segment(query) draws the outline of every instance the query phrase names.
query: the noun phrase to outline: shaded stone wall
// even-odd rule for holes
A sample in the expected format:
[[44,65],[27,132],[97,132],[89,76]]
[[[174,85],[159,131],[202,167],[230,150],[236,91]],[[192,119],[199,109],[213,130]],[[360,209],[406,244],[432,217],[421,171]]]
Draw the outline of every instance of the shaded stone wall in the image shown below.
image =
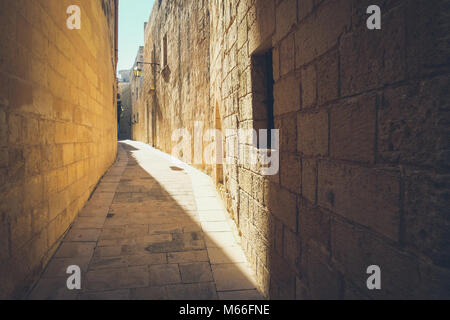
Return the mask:
[[[446,1],[381,1],[382,17],[382,31],[369,31],[366,27],[368,1],[331,0],[327,1],[286,0],[282,1],[240,1],[211,1],[211,55],[213,94],[220,102],[227,126],[247,127],[252,125],[252,110],[259,91],[252,78],[252,56],[273,47],[274,107],[275,128],[281,130],[280,173],[267,179],[246,165],[225,167],[225,175],[232,179],[226,186],[230,206],[238,220],[247,254],[256,271],[264,292],[273,298],[391,298],[434,297],[448,295],[443,284],[449,275],[449,258],[445,243],[449,241],[449,220],[445,218],[448,171],[448,143],[446,139],[448,112],[448,51],[442,44],[449,26],[445,19]],[[366,268],[372,264],[379,265],[382,271],[383,291],[368,291],[366,285]]]
[[[0,126],[0,298],[22,298],[43,269],[58,245],[60,240],[87,199],[100,178],[115,159],[117,134],[116,107],[114,4],[112,0],[94,1],[90,0],[68,1],[41,0],[37,1],[2,1],[0,8]],[[81,7],[81,30],[70,30],[66,27],[67,7],[74,4]]]
[[120,120],[119,125],[119,140],[124,140],[131,139],[131,129],[132,107],[131,92],[131,88],[130,83],[119,83],[118,87],[118,91],[121,97],[122,109],[123,109]]
[[[208,2],[197,1],[163,1],[160,8],[157,3],[150,18],[146,41],[146,60],[161,60],[164,34],[168,36],[168,68],[153,77],[148,69],[144,83],[146,96],[156,110],[156,147],[170,153],[174,145],[170,137],[174,129],[186,127],[191,131],[194,121],[203,121],[206,128],[239,129],[264,128],[268,123],[260,109],[267,100],[267,88],[261,88],[261,78],[267,78],[262,62],[266,56],[272,57],[274,127],[280,130],[280,172],[273,176],[262,176],[258,166],[245,161],[254,147],[251,140],[239,139],[239,155],[227,143],[237,140],[236,134],[225,135],[224,156],[235,154],[233,163],[220,166],[200,166],[215,178],[227,207],[241,234],[244,250],[257,276],[261,290],[267,297],[288,299],[417,298],[448,297],[447,285],[450,275],[448,201],[448,119],[449,51],[446,42],[450,24],[445,20],[448,1],[378,1],[382,11],[382,31],[371,31],[366,28],[366,9],[373,2],[357,0],[212,0]],[[371,265],[381,266],[382,291],[371,291],[366,288],[367,268]],[[199,40],[203,18],[198,12],[207,12],[209,5],[209,48],[204,48]],[[156,95],[148,94],[155,87]]]
[[147,121],[145,111],[142,106],[144,102],[144,96],[142,89],[145,72],[142,70],[140,77],[136,77],[133,71],[135,67],[143,69],[141,64],[138,66],[137,61],[144,61],[144,48],[142,45],[138,50],[135,60],[135,62],[130,73],[130,88],[132,112],[132,138],[139,141],[148,142],[147,131]]
[[[147,124],[135,130],[137,135],[146,139],[140,139],[170,153],[174,146],[178,144],[178,140],[172,142],[172,134],[175,129],[184,128],[191,136],[193,142],[195,121],[202,122],[205,129],[209,127],[214,121],[214,110],[210,107],[209,96],[209,9],[208,1],[181,1],[156,1],[145,32],[146,38],[144,56],[145,62],[157,62],[160,66],[145,65],[144,70],[145,77],[142,91],[144,96],[139,107],[140,121]],[[186,139],[181,142],[187,144],[185,150],[190,149],[192,156],[194,146]],[[163,47],[164,38],[166,38],[166,59],[164,62]],[[177,154],[181,157],[186,157],[189,152],[185,151],[185,155]],[[198,163],[199,167],[206,168],[202,163]],[[199,129],[200,135],[204,131]]]

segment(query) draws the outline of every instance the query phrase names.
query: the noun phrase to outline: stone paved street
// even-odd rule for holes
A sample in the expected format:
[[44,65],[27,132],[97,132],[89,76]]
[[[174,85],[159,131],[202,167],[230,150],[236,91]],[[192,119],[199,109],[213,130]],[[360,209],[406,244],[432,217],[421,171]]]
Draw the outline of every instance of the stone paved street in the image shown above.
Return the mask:
[[[49,263],[42,277],[30,295],[30,299],[223,299],[262,299],[255,287],[255,281],[242,250],[237,241],[222,204],[209,177],[190,167],[172,160],[169,156],[138,142],[120,142],[117,161],[102,179],[93,195],[77,218]],[[78,265],[82,271],[81,283],[82,289],[71,291],[67,289],[66,282],[69,275],[65,272],[69,265]]]

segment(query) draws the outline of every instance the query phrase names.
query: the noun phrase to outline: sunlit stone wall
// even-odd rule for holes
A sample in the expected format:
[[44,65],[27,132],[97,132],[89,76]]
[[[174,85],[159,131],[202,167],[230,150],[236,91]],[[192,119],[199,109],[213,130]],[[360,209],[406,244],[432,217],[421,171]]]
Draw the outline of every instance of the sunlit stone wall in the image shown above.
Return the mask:
[[[60,0],[6,1],[0,2],[0,215],[0,298],[22,298],[39,275],[56,249],[60,240],[89,196],[99,179],[115,159],[117,144],[114,15],[115,8],[113,0],[80,0],[76,1]],[[67,8],[74,3],[80,7],[81,29],[67,29]]]
[[[144,70],[145,77],[141,92],[144,96],[140,99],[137,110],[133,109],[134,113],[139,112],[139,123],[133,127],[133,134],[138,140],[143,141],[170,153],[179,142],[178,138],[172,140],[172,136],[175,130],[180,129],[186,130],[191,139],[185,138],[180,142],[185,145],[184,152],[179,152],[175,155],[188,161],[188,154],[192,155],[192,161],[194,161],[194,136],[197,131],[201,137],[196,139],[203,145],[202,134],[214,124],[215,114],[209,98],[209,65],[209,6],[208,1],[156,1],[145,31],[145,45],[144,56],[145,62],[153,62],[161,65],[157,66],[145,65]],[[200,160],[194,164],[199,168],[211,173],[212,167],[207,165]],[[196,122],[200,125],[195,129]]]

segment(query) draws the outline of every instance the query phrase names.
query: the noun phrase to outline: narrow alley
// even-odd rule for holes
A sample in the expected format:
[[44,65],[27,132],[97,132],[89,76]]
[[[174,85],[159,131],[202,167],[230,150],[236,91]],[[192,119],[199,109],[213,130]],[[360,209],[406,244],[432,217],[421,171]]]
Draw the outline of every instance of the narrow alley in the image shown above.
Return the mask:
[[[92,197],[81,212],[44,272],[43,276],[31,294],[30,299],[142,299],[157,300],[164,299],[187,300],[227,299],[237,300],[242,299],[250,300],[263,299],[256,289],[254,278],[242,250],[237,242],[211,179],[203,173],[141,143],[125,142],[120,144],[117,161],[101,180]],[[67,277],[66,270],[69,265],[78,265],[85,274],[81,291],[69,291],[66,285]]]

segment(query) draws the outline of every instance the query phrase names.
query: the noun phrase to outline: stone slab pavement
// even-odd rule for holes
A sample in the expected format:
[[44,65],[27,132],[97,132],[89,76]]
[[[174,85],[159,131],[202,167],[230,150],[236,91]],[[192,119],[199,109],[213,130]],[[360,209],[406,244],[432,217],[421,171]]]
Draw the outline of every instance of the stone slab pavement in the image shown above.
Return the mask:
[[[210,177],[170,156],[139,142],[126,141],[119,143],[117,160],[101,180],[92,196],[71,227],[28,298],[34,300],[118,300],[164,300],[208,300],[212,299],[235,300],[245,300],[264,299],[256,287],[255,278],[232,230],[232,225]],[[69,290],[66,283],[70,275],[65,272],[70,265],[77,265],[81,271],[81,290]]]

